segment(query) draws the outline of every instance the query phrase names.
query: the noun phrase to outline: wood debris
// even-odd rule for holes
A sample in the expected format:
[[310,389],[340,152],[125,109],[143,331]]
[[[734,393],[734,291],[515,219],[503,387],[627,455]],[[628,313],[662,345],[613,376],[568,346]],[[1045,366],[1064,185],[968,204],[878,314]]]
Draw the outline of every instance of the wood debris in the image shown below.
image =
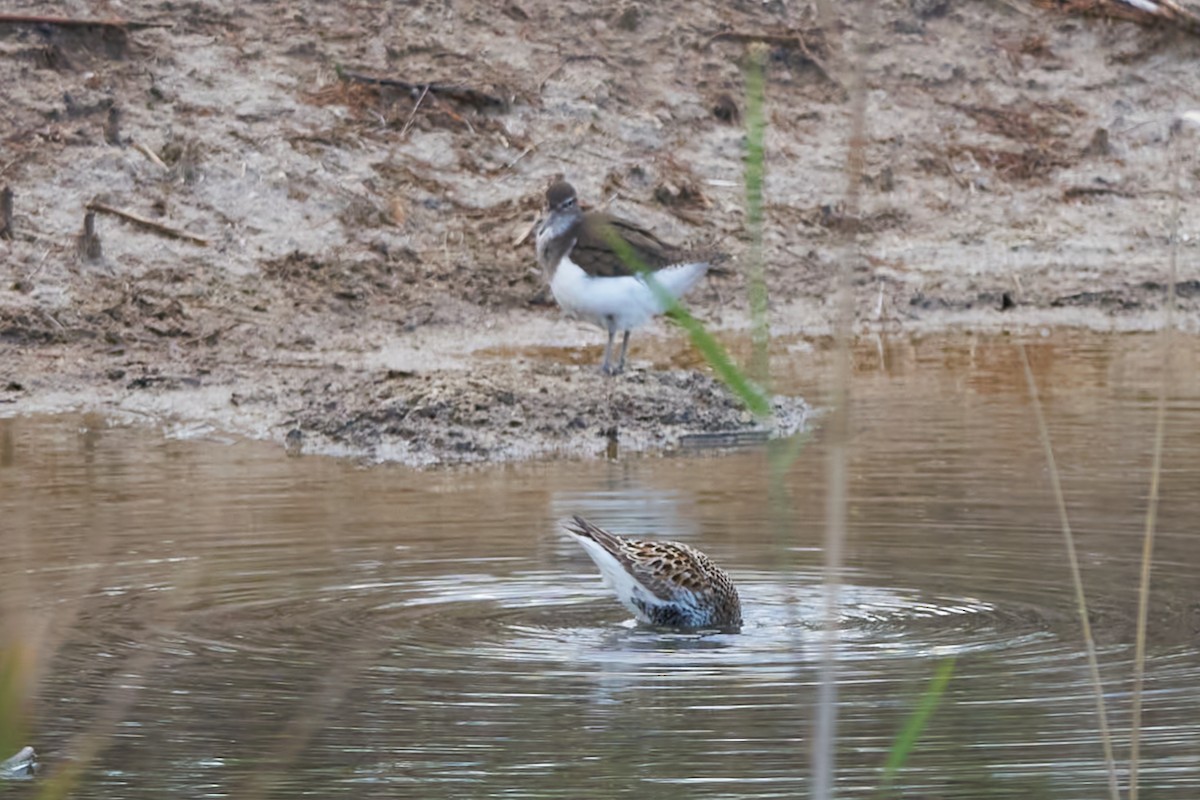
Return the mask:
[[1033,0],[1034,5],[1063,12],[1126,20],[1147,26],[1170,25],[1195,35],[1200,35],[1200,15],[1171,0]]
[[[203,237],[193,233],[157,222],[128,211],[121,210],[103,203],[93,201],[86,206],[89,212],[96,212],[109,214],[170,238],[188,241],[203,246],[208,246],[209,241]],[[89,217],[93,216],[89,213]]]
[[507,109],[509,104],[504,98],[494,94],[459,84],[441,83],[414,83],[397,79],[372,76],[361,73],[339,70],[339,76],[342,80],[370,85],[396,88],[409,92],[415,97],[431,94],[447,98],[482,109]]
[[143,22],[114,19],[79,19],[39,15],[13,14],[0,14],[0,25],[26,25],[49,26],[68,28],[119,28],[129,30],[136,30],[152,28],[172,28],[174,23],[165,23]]

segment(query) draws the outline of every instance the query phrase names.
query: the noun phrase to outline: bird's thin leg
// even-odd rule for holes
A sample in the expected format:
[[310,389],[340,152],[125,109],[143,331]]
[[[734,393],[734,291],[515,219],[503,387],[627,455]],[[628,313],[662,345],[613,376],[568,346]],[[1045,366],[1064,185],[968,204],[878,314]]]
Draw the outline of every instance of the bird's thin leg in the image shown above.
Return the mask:
[[606,375],[610,375],[615,374],[610,365],[611,357],[615,333],[615,329],[610,321],[608,328],[608,338],[605,350],[604,360],[601,368],[601,372]]
[[624,333],[619,360],[616,370],[618,373],[623,371],[625,366],[631,331],[627,329]]

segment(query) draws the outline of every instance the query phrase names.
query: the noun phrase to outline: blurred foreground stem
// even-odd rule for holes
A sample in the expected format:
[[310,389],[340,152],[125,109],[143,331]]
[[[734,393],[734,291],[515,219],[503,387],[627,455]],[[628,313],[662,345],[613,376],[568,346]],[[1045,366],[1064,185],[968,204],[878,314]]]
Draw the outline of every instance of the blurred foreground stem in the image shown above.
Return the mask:
[[765,69],[769,49],[762,43],[755,43],[750,46],[744,69],[746,108],[747,149],[745,167],[746,214],[750,238],[749,267],[749,300],[751,315],[752,354],[749,374],[760,386],[769,387],[770,374],[769,351],[770,335],[768,315],[768,295],[763,262],[763,193],[765,169]]

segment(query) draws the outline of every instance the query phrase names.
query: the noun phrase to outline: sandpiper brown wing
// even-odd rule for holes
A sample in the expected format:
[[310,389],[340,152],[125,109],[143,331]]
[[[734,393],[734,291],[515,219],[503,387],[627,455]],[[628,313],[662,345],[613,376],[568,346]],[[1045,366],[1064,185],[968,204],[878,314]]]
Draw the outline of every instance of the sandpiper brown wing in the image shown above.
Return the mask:
[[616,235],[626,242],[642,266],[653,271],[685,261],[686,257],[682,251],[661,241],[650,232],[633,223],[598,212],[585,214],[579,229],[576,243],[570,254],[570,259],[591,277],[616,277],[636,274],[636,270],[626,263],[612,247],[609,236]]

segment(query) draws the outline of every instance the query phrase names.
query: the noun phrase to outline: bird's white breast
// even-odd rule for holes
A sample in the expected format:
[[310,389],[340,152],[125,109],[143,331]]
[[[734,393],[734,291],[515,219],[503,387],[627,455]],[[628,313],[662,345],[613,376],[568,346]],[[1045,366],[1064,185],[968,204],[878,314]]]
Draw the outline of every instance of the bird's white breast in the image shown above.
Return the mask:
[[[570,259],[569,254],[560,259],[551,281],[551,290],[556,300],[565,311],[603,328],[624,331],[641,326],[653,316],[662,313],[665,309],[646,282],[639,276],[597,277],[590,276]],[[678,298],[692,288],[708,270],[708,264],[701,262],[682,264],[665,268],[653,273],[654,277],[673,297]]]

